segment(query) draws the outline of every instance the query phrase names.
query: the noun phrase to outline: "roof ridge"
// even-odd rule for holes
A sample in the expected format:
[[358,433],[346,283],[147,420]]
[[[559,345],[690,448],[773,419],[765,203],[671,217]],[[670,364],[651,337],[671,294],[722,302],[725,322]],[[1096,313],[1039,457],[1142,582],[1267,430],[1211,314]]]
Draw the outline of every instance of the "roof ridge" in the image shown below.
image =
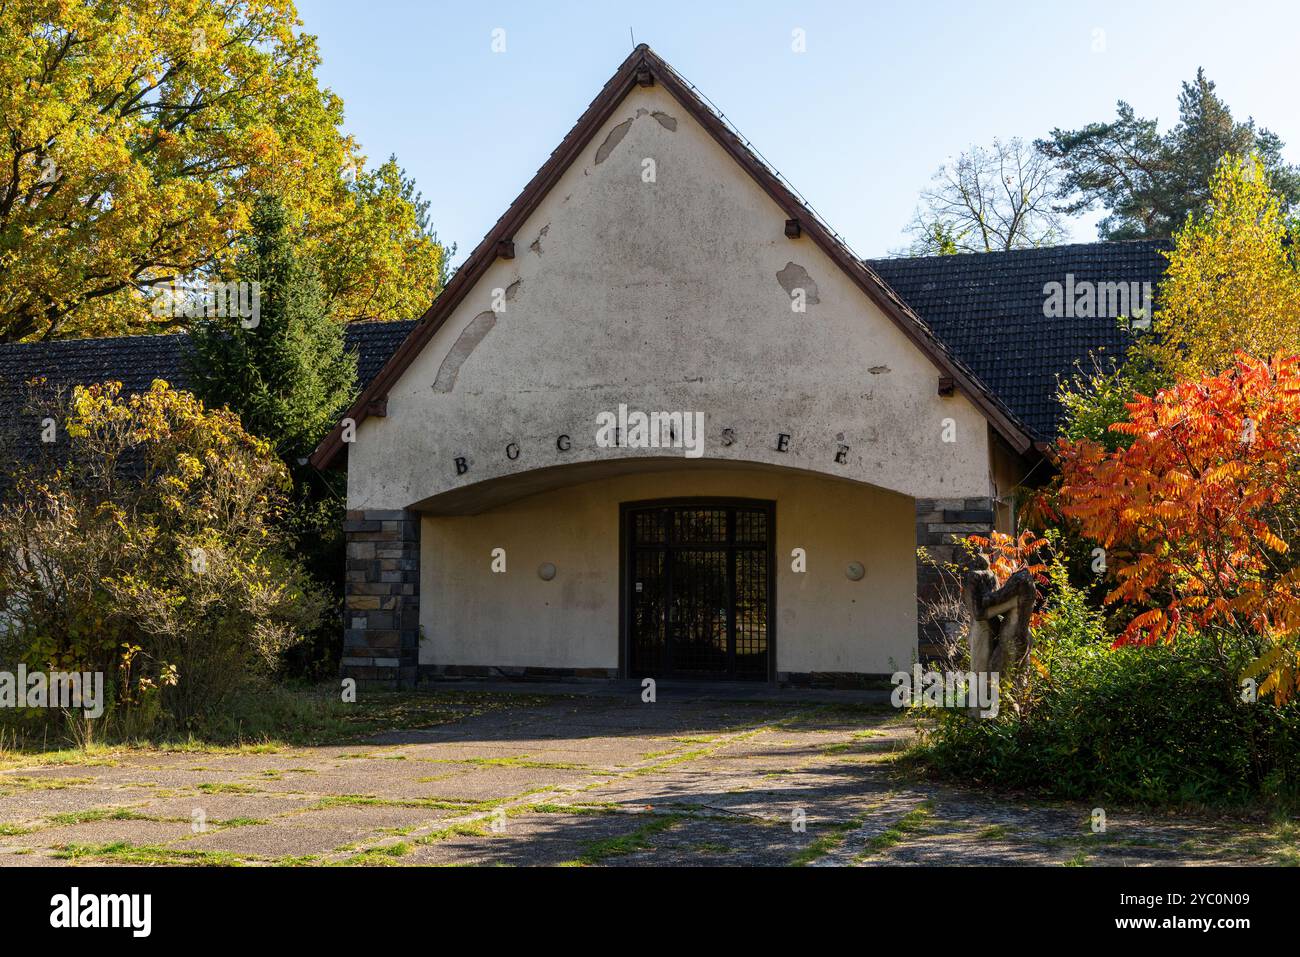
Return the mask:
[[168,332],[143,333],[132,335],[93,337],[84,337],[0,343],[0,350],[45,347],[74,347],[78,345],[116,343],[131,340],[147,340],[154,341],[188,336],[190,331],[181,329]]
[[[189,328],[179,328],[168,332],[154,332],[115,336],[85,337],[0,343],[0,351],[5,350],[56,346],[74,348],[79,345],[96,344],[113,344],[134,341],[155,341],[167,339],[186,339],[191,335],[193,330]],[[350,320],[343,323],[345,330],[364,327],[394,326],[419,323],[419,318],[412,319],[376,319]]]
[[1029,254],[1100,248],[1115,249],[1122,247],[1172,248],[1172,239],[1151,239],[1099,240],[1089,242],[1069,243],[1048,246],[1026,247],[1009,250],[994,250],[983,252],[962,252],[950,254],[942,254],[866,257],[863,261],[868,263],[885,262],[914,262],[931,260],[956,261],[971,259],[984,259],[988,257],[1008,257]]

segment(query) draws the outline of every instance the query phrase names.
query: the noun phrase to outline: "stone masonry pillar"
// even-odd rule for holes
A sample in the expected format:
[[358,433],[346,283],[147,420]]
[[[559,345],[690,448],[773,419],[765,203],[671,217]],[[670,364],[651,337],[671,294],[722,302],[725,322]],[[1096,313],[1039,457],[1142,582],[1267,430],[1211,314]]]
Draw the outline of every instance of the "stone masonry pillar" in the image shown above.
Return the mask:
[[371,687],[410,688],[416,684],[418,670],[419,622],[419,514],[408,510],[348,510],[344,526],[347,562],[344,595],[344,631],[341,674]]
[[[960,579],[922,559],[922,549],[941,567],[961,566],[966,553],[959,542],[971,534],[987,535],[994,529],[995,509],[992,497],[948,499],[916,499],[918,630],[918,650],[921,661],[937,656],[947,633],[953,635],[959,626],[960,617],[947,618],[942,614],[944,606],[960,596]],[[939,620],[926,621],[925,606],[939,604]],[[959,610],[953,606],[951,613],[956,616]]]

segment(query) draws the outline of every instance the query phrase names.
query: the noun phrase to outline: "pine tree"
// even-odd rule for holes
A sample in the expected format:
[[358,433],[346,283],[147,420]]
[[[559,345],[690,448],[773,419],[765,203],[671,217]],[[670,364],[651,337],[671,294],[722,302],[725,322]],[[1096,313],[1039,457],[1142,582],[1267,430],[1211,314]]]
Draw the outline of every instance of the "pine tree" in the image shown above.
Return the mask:
[[1300,203],[1300,168],[1286,164],[1282,157],[1283,144],[1278,136],[1249,119],[1238,123],[1201,68],[1194,80],[1183,84],[1179,100],[1180,121],[1162,136],[1155,120],[1138,117],[1129,103],[1118,102],[1116,120],[1089,124],[1075,131],[1053,130],[1051,136],[1034,144],[1044,155],[1058,163],[1064,173],[1057,196],[1066,201],[1059,210],[1072,214],[1100,206],[1108,211],[1097,227],[1101,239],[1170,238],[1191,216],[1204,210],[1210,196],[1210,182],[1222,157],[1228,154],[1258,156],[1286,212]]
[[[296,251],[290,221],[280,200],[261,197],[254,208],[251,236],[238,260],[238,280],[259,285],[259,322],[246,329],[238,317],[209,319],[195,327],[190,365],[196,392],[211,406],[225,406],[238,413],[246,429],[271,443],[288,468],[296,487],[282,526],[313,579],[335,596],[342,595],[344,480],[338,473],[318,473],[305,460],[356,394],[356,355],[345,350],[345,325],[331,317],[316,265]],[[292,648],[282,664],[289,673],[314,679],[337,673],[340,617],[328,614],[306,642]]]
[[194,332],[191,365],[198,394],[211,406],[226,406],[238,413],[246,429],[271,442],[293,472],[299,472],[301,459],[307,456],[356,393],[356,356],[345,351],[344,326],[329,315],[319,275],[313,264],[297,255],[284,206],[274,197],[259,198],[252,217],[252,234],[236,264],[239,281],[256,284],[260,312],[256,326],[238,317],[212,318],[198,325]]

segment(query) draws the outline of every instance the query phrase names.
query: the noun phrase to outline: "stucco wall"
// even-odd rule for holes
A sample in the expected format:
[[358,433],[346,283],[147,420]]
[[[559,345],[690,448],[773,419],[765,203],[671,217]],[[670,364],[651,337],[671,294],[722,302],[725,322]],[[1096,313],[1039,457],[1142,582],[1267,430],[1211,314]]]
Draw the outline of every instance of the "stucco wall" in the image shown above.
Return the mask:
[[992,486],[991,497],[995,504],[996,521],[995,526],[999,532],[1012,533],[1017,532],[1016,494],[1021,487],[1033,479],[1035,471],[1041,470],[1040,478],[1047,473],[1047,463],[1040,463],[1036,467],[1026,462],[1024,458],[1016,454],[1003,443],[993,440],[991,444],[990,467]]
[[[612,669],[618,667],[619,603],[619,503],[676,496],[749,497],[776,501],[777,629],[778,672],[889,672],[908,666],[916,654],[914,502],[907,497],[857,484],[785,471],[718,470],[704,467],[595,481],[535,495],[471,516],[424,516],[421,529],[421,664]],[[798,546],[807,551],[807,572],[792,572],[790,552]],[[843,570],[850,561],[862,561],[867,573],[860,582],[849,581]],[[506,548],[507,573],[491,572],[491,551]],[[542,581],[536,571],[542,562],[554,562],[559,572],[551,582]]]
[[[701,411],[705,418],[706,458],[776,464],[842,476],[919,498],[989,495],[988,429],[968,399],[936,395],[938,371],[808,238],[790,239],[783,234],[784,213],[661,87],[634,90],[514,238],[516,257],[497,260],[388,394],[387,417],[364,420],[349,451],[349,508],[402,508],[417,504],[437,511],[437,496],[473,483],[550,466],[663,453],[595,447],[596,415],[619,405],[649,411]],[[792,312],[789,276],[805,271],[806,313]],[[504,311],[493,312],[493,290],[501,290]],[[654,160],[654,182],[645,182],[646,160]],[[951,419],[953,443],[943,441],[945,420]],[[567,451],[556,447],[560,434],[572,437]],[[787,450],[778,449],[781,432],[790,436]],[[541,157],[522,157],[521,170]]]

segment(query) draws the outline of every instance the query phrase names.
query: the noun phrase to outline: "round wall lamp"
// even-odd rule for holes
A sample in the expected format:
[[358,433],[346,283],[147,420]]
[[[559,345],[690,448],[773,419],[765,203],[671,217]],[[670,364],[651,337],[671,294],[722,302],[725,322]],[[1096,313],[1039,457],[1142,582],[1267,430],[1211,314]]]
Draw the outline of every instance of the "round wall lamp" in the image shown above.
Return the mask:
[[541,579],[545,581],[550,581],[555,578],[557,571],[555,564],[548,562],[543,562],[538,569],[538,574]]
[[860,581],[865,575],[865,568],[862,563],[854,561],[847,564],[845,568],[845,574],[848,579],[854,581]]

